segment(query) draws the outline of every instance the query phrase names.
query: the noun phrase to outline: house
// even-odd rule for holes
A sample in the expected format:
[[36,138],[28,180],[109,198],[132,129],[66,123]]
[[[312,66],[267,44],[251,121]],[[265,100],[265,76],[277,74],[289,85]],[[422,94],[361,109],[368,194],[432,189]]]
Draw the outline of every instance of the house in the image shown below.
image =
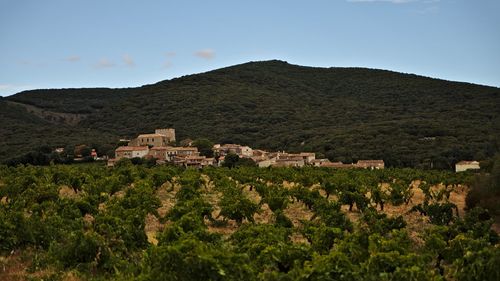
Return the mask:
[[310,162],[310,163],[312,166],[319,167],[324,163],[328,163],[330,162],[329,159],[315,159]]
[[156,158],[161,161],[172,161],[175,157],[198,156],[199,154],[198,149],[195,147],[180,147],[164,146],[162,147],[154,147],[150,148],[149,152],[149,156],[152,157]]
[[257,156],[267,156],[268,154],[268,152],[263,150],[258,149],[254,149],[253,148],[252,153],[254,157]]
[[216,162],[215,158],[206,158],[206,157],[202,159],[201,162],[202,167],[209,166],[213,166],[217,163]]
[[149,156],[157,159],[160,161],[169,161],[170,159],[168,155],[168,150],[172,147],[153,147],[149,149],[148,157]]
[[175,129],[169,128],[167,129],[155,129],[155,133],[149,134],[141,134],[136,138],[132,140],[127,144],[130,146],[152,146],[154,147],[167,146],[171,143],[175,142]]
[[359,160],[354,166],[357,168],[374,169],[384,169],[385,165],[383,160]]
[[213,148],[214,153],[215,153],[221,156],[224,156],[230,153],[233,153],[241,157],[249,158],[253,156],[253,149],[248,146],[244,146],[236,144],[223,144],[225,145],[216,144]]
[[149,152],[149,150],[148,146],[119,146],[115,151],[115,156],[116,160],[119,160],[123,158],[132,158],[139,157],[141,158],[147,156]]
[[306,152],[302,152],[298,154],[303,158],[303,159],[306,164],[312,164],[312,162],[316,159],[315,157],[315,153]]
[[180,156],[180,157],[184,156],[199,155],[199,153],[197,147],[168,147],[167,151],[166,149],[167,157],[170,161],[176,156]]
[[256,163],[258,167],[263,168],[265,168],[273,165],[276,164],[276,158],[270,158],[266,156],[263,155],[259,156],[254,156],[250,158]]
[[158,146],[156,147],[163,146],[167,146],[169,142],[168,141],[166,136],[161,134],[157,134],[156,133],[152,134],[142,134],[138,135],[138,137],[134,139],[129,142],[129,146]]
[[337,168],[353,168],[356,167],[352,164],[345,164],[341,162],[333,162],[327,161],[329,162],[323,161],[325,162],[320,163],[320,167]]
[[292,158],[288,159],[276,159],[275,162],[270,166],[277,167],[302,167],[305,165],[305,161],[302,159],[295,158]]
[[175,129],[173,128],[164,128],[162,129],[155,129],[155,134],[159,134],[163,135],[167,138],[167,142],[170,143],[174,143],[176,140],[175,133]]
[[455,164],[455,168],[456,172],[462,172],[468,170],[479,170],[480,168],[480,163],[477,161],[461,161]]
[[208,158],[204,156],[196,155],[190,155],[186,156],[175,156],[173,159],[173,164],[188,167],[198,168],[202,168],[206,166],[211,166],[215,165],[215,159],[213,158]]

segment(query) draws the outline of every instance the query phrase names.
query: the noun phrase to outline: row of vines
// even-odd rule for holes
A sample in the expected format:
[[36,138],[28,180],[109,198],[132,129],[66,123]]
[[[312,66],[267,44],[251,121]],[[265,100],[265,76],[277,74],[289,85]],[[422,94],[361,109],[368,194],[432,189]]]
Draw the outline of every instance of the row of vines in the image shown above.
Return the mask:
[[[123,162],[111,169],[95,165],[69,165],[0,167],[0,279],[13,278],[8,269],[14,258],[29,260],[21,273],[33,280],[64,280],[69,275],[84,280],[500,280],[500,256],[499,237],[491,228],[492,220],[486,209],[474,208],[465,212],[450,199],[457,189],[464,188],[471,179],[471,175],[409,169],[361,170],[337,170],[314,168],[275,168],[265,169],[242,167],[237,169],[211,168],[197,170],[168,166],[150,167]],[[409,214],[420,218],[424,225],[416,229],[405,217]],[[387,209],[406,205],[405,214],[388,213]],[[148,233],[148,223],[151,219],[156,222],[155,233]],[[301,211],[310,215],[299,218],[297,206],[302,206]],[[264,211],[269,215],[262,221]]]

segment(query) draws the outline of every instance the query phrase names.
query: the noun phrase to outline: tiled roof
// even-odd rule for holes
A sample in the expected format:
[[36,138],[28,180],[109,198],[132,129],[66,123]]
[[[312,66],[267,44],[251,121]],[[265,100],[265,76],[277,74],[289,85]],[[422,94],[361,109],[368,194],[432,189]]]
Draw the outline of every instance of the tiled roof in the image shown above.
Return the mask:
[[198,151],[197,147],[172,147],[169,149],[173,150],[177,150],[192,151]]
[[165,137],[165,135],[152,133],[153,134],[142,134],[138,135],[138,138],[151,137]]
[[360,160],[356,163],[361,164],[384,164],[384,161],[382,160]]
[[120,146],[114,151],[120,151],[118,152],[125,151],[139,151],[148,150],[150,149],[146,146]]
[[152,150],[165,151],[169,149],[171,147],[156,146],[153,147],[149,150]]

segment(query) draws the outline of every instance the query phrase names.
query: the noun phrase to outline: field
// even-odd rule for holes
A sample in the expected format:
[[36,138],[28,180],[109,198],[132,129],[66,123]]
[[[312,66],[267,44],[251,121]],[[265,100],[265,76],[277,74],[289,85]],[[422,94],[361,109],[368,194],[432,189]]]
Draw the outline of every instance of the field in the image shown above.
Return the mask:
[[410,169],[362,170],[336,170],[313,168],[294,169],[290,168],[261,169],[255,168],[187,170],[170,166],[135,166],[127,161],[112,169],[94,165],[54,165],[47,167],[0,167],[0,280],[500,280],[500,252],[498,235],[492,229],[492,220],[487,211],[479,208],[466,211],[465,198],[472,175]]

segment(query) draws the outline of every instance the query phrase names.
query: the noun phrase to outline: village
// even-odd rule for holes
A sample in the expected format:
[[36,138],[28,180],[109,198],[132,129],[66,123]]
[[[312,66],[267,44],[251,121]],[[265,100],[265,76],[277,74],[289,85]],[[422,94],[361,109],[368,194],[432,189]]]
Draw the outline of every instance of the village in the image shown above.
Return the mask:
[[176,146],[172,145],[176,142],[175,133],[175,129],[170,128],[164,129],[156,129],[154,133],[143,134],[139,134],[135,139],[129,140],[127,145],[116,148],[115,153],[115,158],[108,160],[108,166],[113,166],[118,161],[125,158],[137,158],[156,159],[156,164],[163,164],[170,163],[181,166],[187,167],[202,168],[208,166],[221,166],[224,162],[225,157],[230,154],[234,154],[241,158],[247,158],[252,160],[257,166],[262,168],[269,167],[300,167],[309,166],[339,168],[351,168],[384,169],[384,160],[360,160],[356,163],[350,164],[345,164],[341,162],[332,162],[327,159],[316,159],[316,154],[312,152],[288,153],[284,151],[270,152],[259,149],[253,149],[249,146],[237,144],[215,144],[212,149],[215,157],[208,157],[201,155],[197,147],[192,146],[192,142],[188,142],[185,146]]
[[[192,145],[193,142],[189,140],[181,142],[184,146],[175,146],[176,140],[175,129],[171,128],[156,129],[154,133],[139,134],[137,137],[131,140],[125,140],[128,145],[116,147],[115,154],[115,158],[108,159],[107,165],[111,167],[118,161],[125,158],[131,159],[133,158],[156,159],[156,164],[165,164],[169,163],[185,167],[202,168],[208,166],[222,166],[227,155],[234,154],[241,158],[251,159],[257,166],[262,168],[271,167],[302,167],[306,166],[325,167],[341,169],[352,168],[375,169],[384,169],[385,165],[383,160],[358,160],[356,163],[348,164],[340,162],[332,162],[328,159],[324,158],[317,159],[315,152],[309,152],[289,153],[284,151],[270,152],[259,149],[254,149],[246,145],[234,144],[215,144],[212,148],[214,157],[208,157],[201,155],[197,147]],[[475,161],[461,161],[455,164],[455,171],[460,172],[468,170],[476,170],[480,169],[479,162]]]

